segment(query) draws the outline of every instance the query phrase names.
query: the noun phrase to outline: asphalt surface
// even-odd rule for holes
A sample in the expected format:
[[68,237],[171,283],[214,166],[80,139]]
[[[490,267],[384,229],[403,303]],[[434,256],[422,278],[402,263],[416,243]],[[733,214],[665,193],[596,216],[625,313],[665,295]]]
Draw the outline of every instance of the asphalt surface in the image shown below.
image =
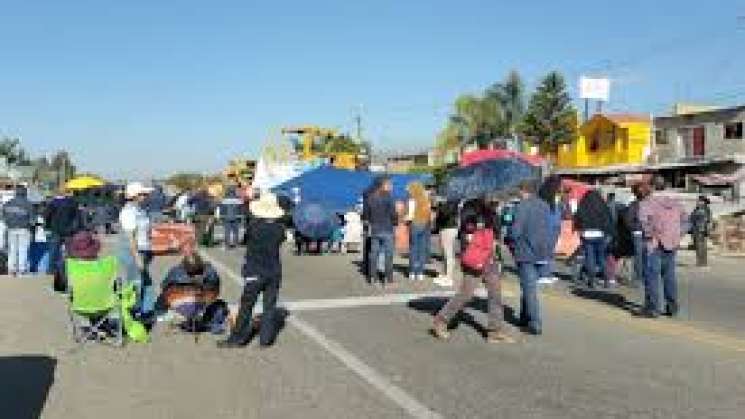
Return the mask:
[[[366,286],[356,268],[357,255],[294,256],[284,255],[284,279],[280,301],[290,312],[275,347],[261,351],[255,342],[240,350],[217,350],[214,336],[202,335],[195,344],[193,337],[159,324],[150,344],[113,348],[91,345],[75,350],[68,333],[64,298],[49,291],[50,278],[0,279],[0,375],[5,396],[0,396],[2,417],[15,417],[33,410],[51,418],[172,418],[297,417],[310,418],[347,417],[560,418],[639,417],[739,418],[745,416],[745,358],[745,282],[734,259],[713,259],[710,271],[687,266],[687,255],[681,256],[680,279],[683,308],[682,318],[652,320],[636,318],[629,311],[640,298],[638,290],[624,288],[586,293],[561,283],[541,291],[545,335],[532,338],[510,324],[507,329],[518,341],[513,344],[486,344],[479,325],[485,324],[484,301],[477,301],[461,318],[448,343],[434,340],[428,333],[434,311],[446,301],[442,291],[428,282],[412,284],[404,281],[394,290]],[[241,250],[205,249],[223,278],[223,298],[236,303],[240,294]],[[507,318],[517,306],[515,280],[509,274],[504,283]],[[169,257],[157,259],[153,271],[159,279],[177,259]]]

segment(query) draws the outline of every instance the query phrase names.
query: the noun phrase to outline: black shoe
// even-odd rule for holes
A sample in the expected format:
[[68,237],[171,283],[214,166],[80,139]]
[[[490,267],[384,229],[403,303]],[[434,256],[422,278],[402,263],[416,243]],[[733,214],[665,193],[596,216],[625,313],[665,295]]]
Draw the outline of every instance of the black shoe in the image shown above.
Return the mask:
[[648,309],[645,309],[636,314],[640,317],[645,318],[654,319],[659,317],[659,313],[656,311]]
[[670,303],[669,305],[668,303],[666,310],[664,314],[667,316],[671,317],[675,317],[677,316],[679,312],[679,308],[677,304],[678,303]]
[[531,335],[535,336],[539,336],[542,335],[542,330],[539,328],[528,327],[527,330],[527,332]]

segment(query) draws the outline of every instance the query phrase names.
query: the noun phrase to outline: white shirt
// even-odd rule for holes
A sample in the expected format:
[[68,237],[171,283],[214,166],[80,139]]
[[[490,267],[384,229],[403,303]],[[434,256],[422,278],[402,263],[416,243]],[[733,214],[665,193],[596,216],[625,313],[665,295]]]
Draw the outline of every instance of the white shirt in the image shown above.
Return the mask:
[[138,250],[143,251],[151,250],[151,234],[150,221],[146,213],[135,204],[130,202],[126,204],[120,213],[119,218],[120,225],[123,231],[130,236],[134,234]]

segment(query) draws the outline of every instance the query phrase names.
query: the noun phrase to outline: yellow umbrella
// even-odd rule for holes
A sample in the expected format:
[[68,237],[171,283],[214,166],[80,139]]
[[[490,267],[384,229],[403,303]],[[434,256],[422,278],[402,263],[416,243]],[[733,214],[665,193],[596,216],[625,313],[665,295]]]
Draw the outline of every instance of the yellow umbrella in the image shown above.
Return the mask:
[[98,178],[91,176],[80,176],[70,180],[65,184],[65,188],[69,190],[83,190],[92,188],[96,187],[100,187],[105,185],[104,181]]

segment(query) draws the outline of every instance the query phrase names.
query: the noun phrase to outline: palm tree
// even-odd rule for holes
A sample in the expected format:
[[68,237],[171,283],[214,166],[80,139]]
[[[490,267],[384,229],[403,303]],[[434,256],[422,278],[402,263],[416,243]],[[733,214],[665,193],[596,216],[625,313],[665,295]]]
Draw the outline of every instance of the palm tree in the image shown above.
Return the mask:
[[525,97],[525,86],[518,72],[514,70],[509,73],[504,81],[500,83],[496,83],[489,88],[486,95],[492,98],[498,102],[502,109],[506,128],[506,132],[500,133],[506,137],[515,138],[520,124],[523,119],[526,110]]

